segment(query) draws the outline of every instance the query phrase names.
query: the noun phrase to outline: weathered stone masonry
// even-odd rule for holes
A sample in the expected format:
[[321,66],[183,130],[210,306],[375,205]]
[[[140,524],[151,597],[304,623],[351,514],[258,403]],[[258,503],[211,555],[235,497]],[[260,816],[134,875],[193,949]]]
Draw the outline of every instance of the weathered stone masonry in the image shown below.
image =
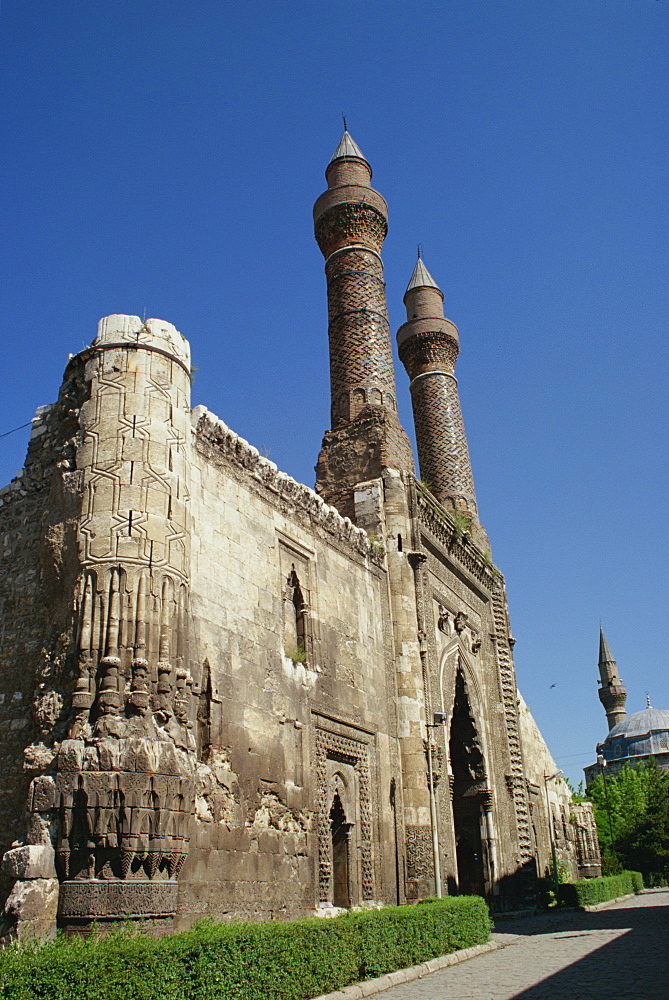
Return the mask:
[[[402,902],[439,892],[483,892],[498,909],[525,904],[548,840],[524,756],[504,585],[490,561],[478,515],[457,397],[450,382],[436,392],[414,392],[421,470],[428,467],[431,488],[416,481],[409,443],[398,419],[380,251],[387,227],[385,202],[369,185],[371,168],[346,132],[327,171],[329,187],[314,209],[317,239],[326,258],[333,418],[319,458],[316,492],[293,481],[204,407],[190,410],[190,355],[187,341],[168,323],[117,314],[103,319],[91,346],[69,360],[57,404],[37,411],[25,471],[0,493],[2,539],[0,682],[0,842],[7,900],[2,934],[47,933],[132,917],[149,917],[162,929],[186,926],[199,916],[281,918],[348,907]],[[403,358],[413,379],[451,378],[457,334],[441,312],[441,294],[423,266],[415,272],[406,300],[412,312],[401,336]]]

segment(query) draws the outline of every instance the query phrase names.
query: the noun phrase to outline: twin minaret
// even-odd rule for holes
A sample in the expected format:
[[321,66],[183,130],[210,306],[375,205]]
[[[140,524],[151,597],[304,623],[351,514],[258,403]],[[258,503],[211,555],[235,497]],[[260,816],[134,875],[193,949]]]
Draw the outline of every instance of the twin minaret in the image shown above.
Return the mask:
[[[346,130],[326,170],[328,189],[314,205],[315,236],[325,259],[328,294],[332,429],[326,433],[316,471],[318,492],[344,514],[354,517],[352,490],[357,483],[378,477],[385,467],[414,474],[411,446],[399,422],[381,251],[387,231],[387,204],[371,186],[372,169],[352,137]],[[473,479],[454,372],[459,346],[457,327],[443,316],[443,294],[419,257],[404,298],[408,318],[397,334],[400,357],[409,375],[421,478],[449,512],[462,512],[479,526]]]
[[459,348],[458,330],[452,322],[443,316],[443,294],[419,257],[404,297],[408,321],[400,327],[397,337],[400,358],[409,376],[421,476],[437,499],[451,512],[461,511],[478,521],[476,500],[471,466],[454,371]]

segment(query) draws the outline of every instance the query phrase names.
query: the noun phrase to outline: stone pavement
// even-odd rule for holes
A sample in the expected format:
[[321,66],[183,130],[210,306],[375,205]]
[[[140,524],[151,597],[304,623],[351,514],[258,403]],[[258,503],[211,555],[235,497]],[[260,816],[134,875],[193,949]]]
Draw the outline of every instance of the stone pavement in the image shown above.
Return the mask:
[[462,963],[385,990],[377,995],[384,1000],[582,1000],[666,1000],[669,993],[669,890],[659,888],[619,902],[597,912],[552,914],[498,922],[494,939],[499,947]]

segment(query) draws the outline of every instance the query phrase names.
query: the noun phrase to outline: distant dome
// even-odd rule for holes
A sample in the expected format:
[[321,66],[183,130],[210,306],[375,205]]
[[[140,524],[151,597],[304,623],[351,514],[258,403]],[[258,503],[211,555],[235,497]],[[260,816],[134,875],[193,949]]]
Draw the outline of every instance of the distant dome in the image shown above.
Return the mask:
[[[625,717],[611,729],[603,743],[598,745],[597,750],[616,774],[626,762],[633,767],[648,757],[654,757],[659,766],[664,770],[669,769],[669,710],[656,709],[649,705],[642,710]],[[590,784],[598,772],[598,765],[593,765],[586,769],[586,780]]]
[[669,710],[663,710],[648,706],[642,710],[627,716],[613,727],[610,731],[605,742],[609,742],[620,737],[628,737],[645,736],[652,732],[669,731]]

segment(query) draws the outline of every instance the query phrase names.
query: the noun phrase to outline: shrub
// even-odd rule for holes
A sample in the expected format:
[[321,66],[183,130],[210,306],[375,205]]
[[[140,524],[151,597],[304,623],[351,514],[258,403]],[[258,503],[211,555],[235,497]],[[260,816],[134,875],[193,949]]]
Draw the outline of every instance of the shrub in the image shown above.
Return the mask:
[[669,869],[664,871],[646,872],[642,873],[644,886],[647,888],[653,888],[669,886]]
[[561,905],[574,906],[590,906],[605,902],[632,893],[639,893],[643,888],[643,878],[639,872],[624,871],[617,875],[605,876],[568,883],[560,886],[558,900]]
[[205,920],[187,931],[157,939],[125,929],[103,937],[92,934],[85,939],[61,938],[41,946],[17,945],[0,954],[0,997],[16,1000],[303,1000],[344,987],[354,982],[425,961],[451,951],[488,941],[491,923],[485,901],[475,896],[430,901],[428,905],[411,905],[347,914],[332,920],[311,919],[282,923],[217,923]]
[[488,941],[491,925],[486,903],[480,897],[454,897],[441,900],[430,900],[428,905],[389,907],[379,911],[370,911],[350,916],[358,926],[360,945],[360,974],[357,979],[371,978],[427,961],[436,956]]

